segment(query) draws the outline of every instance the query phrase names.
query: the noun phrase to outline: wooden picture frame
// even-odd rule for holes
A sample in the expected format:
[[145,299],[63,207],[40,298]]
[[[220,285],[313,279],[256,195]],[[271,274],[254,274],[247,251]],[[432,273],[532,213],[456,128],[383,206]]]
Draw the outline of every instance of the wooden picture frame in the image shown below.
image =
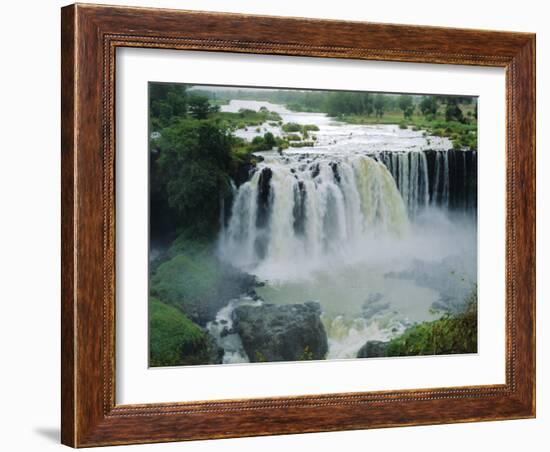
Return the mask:
[[[535,34],[352,22],[75,4],[62,9],[62,443],[77,447],[375,428],[397,426],[527,418],[535,417]],[[115,100],[115,50],[120,47],[137,47],[337,58],[502,67],[506,69],[506,381],[501,385],[336,394],[309,396],[119,406],[115,402]]]

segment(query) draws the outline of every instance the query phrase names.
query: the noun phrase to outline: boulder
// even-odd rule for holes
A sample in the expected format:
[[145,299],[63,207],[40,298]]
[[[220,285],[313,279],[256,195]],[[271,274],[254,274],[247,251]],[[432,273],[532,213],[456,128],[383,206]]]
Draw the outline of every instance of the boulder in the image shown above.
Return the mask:
[[387,342],[379,341],[367,341],[359,350],[357,354],[357,358],[385,357],[386,355]]
[[265,303],[257,306],[245,305],[237,307],[233,312],[232,316],[234,329],[239,335],[250,362],[260,362],[312,360],[324,359],[328,349],[327,335],[320,318],[321,312],[319,303],[310,301],[302,304],[280,305]]

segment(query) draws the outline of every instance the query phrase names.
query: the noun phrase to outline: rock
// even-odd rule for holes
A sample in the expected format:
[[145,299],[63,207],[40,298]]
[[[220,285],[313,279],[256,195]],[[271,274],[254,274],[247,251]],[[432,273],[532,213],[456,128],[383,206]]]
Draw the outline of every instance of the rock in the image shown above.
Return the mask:
[[315,164],[311,166],[311,178],[314,179],[320,174],[320,167],[318,163]]
[[224,349],[217,344],[216,340],[209,332],[205,330],[205,334],[207,339],[207,347],[209,358],[209,364],[219,364],[223,363]]
[[324,359],[328,349],[327,335],[320,317],[321,311],[319,303],[310,301],[303,304],[281,305],[270,304],[266,303],[258,306],[245,305],[237,307],[232,314],[234,329],[239,335],[250,362],[275,361],[291,361]]
[[382,302],[383,295],[379,293],[373,293],[368,296],[366,301],[362,304],[362,316],[367,319],[371,318],[378,314],[382,313],[388,310],[390,306],[390,302]]
[[229,333],[230,335],[229,330],[227,327],[223,327],[219,334],[221,338],[226,337]]
[[[256,169],[256,165],[252,162],[248,161],[237,166],[236,170],[233,172],[232,177],[237,187],[248,181],[251,176]],[[254,158],[258,161],[258,156]]]
[[387,342],[379,341],[367,341],[359,350],[357,354],[357,358],[385,357],[386,355]]
[[249,296],[252,300],[256,301],[261,300],[261,298],[254,289],[252,289],[247,292],[247,296]]

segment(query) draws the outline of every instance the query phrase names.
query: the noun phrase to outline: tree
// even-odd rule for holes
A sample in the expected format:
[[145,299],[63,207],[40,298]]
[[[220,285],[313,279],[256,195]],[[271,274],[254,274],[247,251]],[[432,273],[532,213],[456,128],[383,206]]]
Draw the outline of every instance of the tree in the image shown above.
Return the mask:
[[276,141],[274,135],[270,132],[266,132],[264,135],[264,142],[267,149],[268,150],[269,150],[276,146]]
[[384,115],[384,112],[386,108],[387,102],[386,96],[382,94],[376,94],[374,97],[374,110],[377,117],[380,118]]
[[185,117],[187,114],[187,104],[188,98],[186,85],[158,83],[151,83],[149,87],[149,112],[151,120],[151,125],[153,130],[158,130],[169,125],[174,117]]
[[438,107],[438,101],[436,96],[423,96],[423,97],[419,105],[420,110],[424,116],[434,117],[437,113]]
[[400,95],[398,101],[399,108],[403,111],[403,114],[405,118],[411,118],[414,111],[414,105],[412,96],[408,95]]
[[210,112],[210,106],[208,98],[201,96],[192,96],[189,100],[189,110],[192,117],[196,119],[207,119]]
[[365,116],[369,116],[374,112],[373,98],[372,94],[368,93],[357,93],[358,98],[361,103],[361,113],[367,115]]
[[463,123],[467,121],[463,114],[460,104],[468,104],[472,102],[472,97],[462,96],[437,96],[437,100],[445,104],[445,115],[446,121],[457,121]]
[[446,105],[445,114],[446,121],[451,121],[455,120],[461,122],[466,122],[462,111],[458,104],[458,98],[449,98]]
[[228,193],[230,185],[228,174],[230,170],[232,159],[231,151],[232,139],[230,132],[216,124],[213,120],[203,120],[185,119],[172,126],[165,128],[159,141],[160,154],[152,171],[156,172],[156,180],[163,186],[167,196],[169,207],[178,220],[178,226],[186,228],[196,235],[206,236],[215,233],[219,221],[220,199]]

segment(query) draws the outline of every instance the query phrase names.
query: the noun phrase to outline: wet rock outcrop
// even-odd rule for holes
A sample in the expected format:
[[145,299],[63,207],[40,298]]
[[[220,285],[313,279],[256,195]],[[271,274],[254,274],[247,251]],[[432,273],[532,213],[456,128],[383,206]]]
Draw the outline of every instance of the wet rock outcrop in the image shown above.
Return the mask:
[[328,349],[327,335],[320,318],[321,312],[319,303],[309,301],[302,304],[278,305],[266,303],[258,306],[243,305],[236,308],[232,316],[234,329],[239,335],[250,362],[294,361],[324,359]]

